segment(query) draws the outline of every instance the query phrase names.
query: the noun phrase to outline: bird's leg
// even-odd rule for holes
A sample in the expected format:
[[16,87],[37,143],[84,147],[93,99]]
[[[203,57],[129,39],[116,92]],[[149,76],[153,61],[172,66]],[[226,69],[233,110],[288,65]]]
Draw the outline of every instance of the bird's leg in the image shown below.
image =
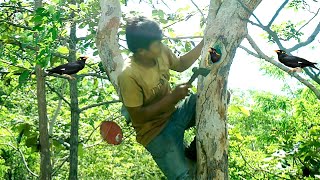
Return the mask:
[[71,75],[65,74],[62,75],[64,76],[70,80],[76,80],[76,78]]
[[288,73],[294,73],[294,69],[290,69],[289,68]]
[[300,67],[296,67],[298,68],[294,68],[297,70],[294,72],[302,72],[302,69]]

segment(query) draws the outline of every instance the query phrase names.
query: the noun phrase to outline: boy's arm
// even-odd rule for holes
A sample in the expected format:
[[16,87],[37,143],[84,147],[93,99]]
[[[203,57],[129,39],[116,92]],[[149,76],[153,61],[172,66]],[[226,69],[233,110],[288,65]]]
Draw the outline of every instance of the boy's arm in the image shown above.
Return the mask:
[[190,88],[190,85],[183,84],[176,87],[176,89],[169,94],[165,96],[159,101],[153,104],[147,106],[131,107],[126,107],[129,113],[131,118],[137,123],[142,122],[146,122],[151,120],[158,116],[162,116],[163,118],[168,117],[174,112],[176,103],[180,100],[184,98],[188,93],[188,88]]
[[203,39],[196,47],[184,55],[180,57],[180,60],[179,65],[177,71],[182,72],[187,69],[198,59],[201,54],[201,51],[203,47],[204,43]]

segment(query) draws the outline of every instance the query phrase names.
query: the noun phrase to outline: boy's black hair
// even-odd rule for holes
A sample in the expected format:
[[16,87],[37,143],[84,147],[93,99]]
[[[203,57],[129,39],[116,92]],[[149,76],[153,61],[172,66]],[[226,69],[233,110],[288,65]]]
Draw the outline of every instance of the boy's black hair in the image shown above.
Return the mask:
[[162,31],[158,24],[154,21],[148,19],[145,17],[141,16],[139,17],[135,17],[128,20],[126,28],[126,37],[127,43],[129,50],[133,52],[134,53],[136,53],[138,49],[142,48],[148,50],[151,43],[158,40],[162,40]]

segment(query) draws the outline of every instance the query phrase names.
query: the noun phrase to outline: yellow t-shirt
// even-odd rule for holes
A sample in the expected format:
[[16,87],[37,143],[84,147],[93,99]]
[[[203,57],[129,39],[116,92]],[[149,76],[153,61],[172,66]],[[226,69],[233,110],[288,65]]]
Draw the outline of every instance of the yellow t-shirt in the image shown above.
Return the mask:
[[[156,61],[156,65],[150,68],[147,68],[140,65],[131,57],[129,59],[125,60],[125,64],[123,70],[118,77],[118,83],[120,90],[120,95],[122,101],[126,107],[131,107],[146,106],[154,103],[158,101],[168,94],[171,90],[169,82],[170,77],[169,70],[170,69],[178,71],[180,64],[179,59],[175,55],[168,47],[162,44],[161,47],[161,54]],[[138,120],[132,120],[132,124],[137,134],[136,138],[138,142],[145,146],[156,136],[158,135],[165,126],[169,119],[168,118],[164,119],[163,118],[155,117],[155,118],[146,122],[142,122]]]

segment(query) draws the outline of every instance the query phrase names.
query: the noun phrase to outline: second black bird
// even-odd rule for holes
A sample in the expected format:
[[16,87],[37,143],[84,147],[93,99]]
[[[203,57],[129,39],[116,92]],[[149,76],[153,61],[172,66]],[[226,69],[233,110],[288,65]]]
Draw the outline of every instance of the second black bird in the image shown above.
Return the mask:
[[298,71],[297,67],[298,68],[300,68],[311,67],[318,70],[320,69],[315,66],[318,63],[311,62],[305,59],[298,57],[294,56],[290,56],[283,50],[275,50],[278,56],[278,60],[283,64],[289,67],[293,68],[295,68],[289,71]]
[[67,63],[56,67],[52,69],[46,70],[50,73],[47,74],[51,74],[54,73],[62,75],[63,74],[70,75],[75,74],[81,70],[85,67],[85,61],[89,58],[85,56],[81,56],[83,57],[78,57],[80,58],[76,61]]

